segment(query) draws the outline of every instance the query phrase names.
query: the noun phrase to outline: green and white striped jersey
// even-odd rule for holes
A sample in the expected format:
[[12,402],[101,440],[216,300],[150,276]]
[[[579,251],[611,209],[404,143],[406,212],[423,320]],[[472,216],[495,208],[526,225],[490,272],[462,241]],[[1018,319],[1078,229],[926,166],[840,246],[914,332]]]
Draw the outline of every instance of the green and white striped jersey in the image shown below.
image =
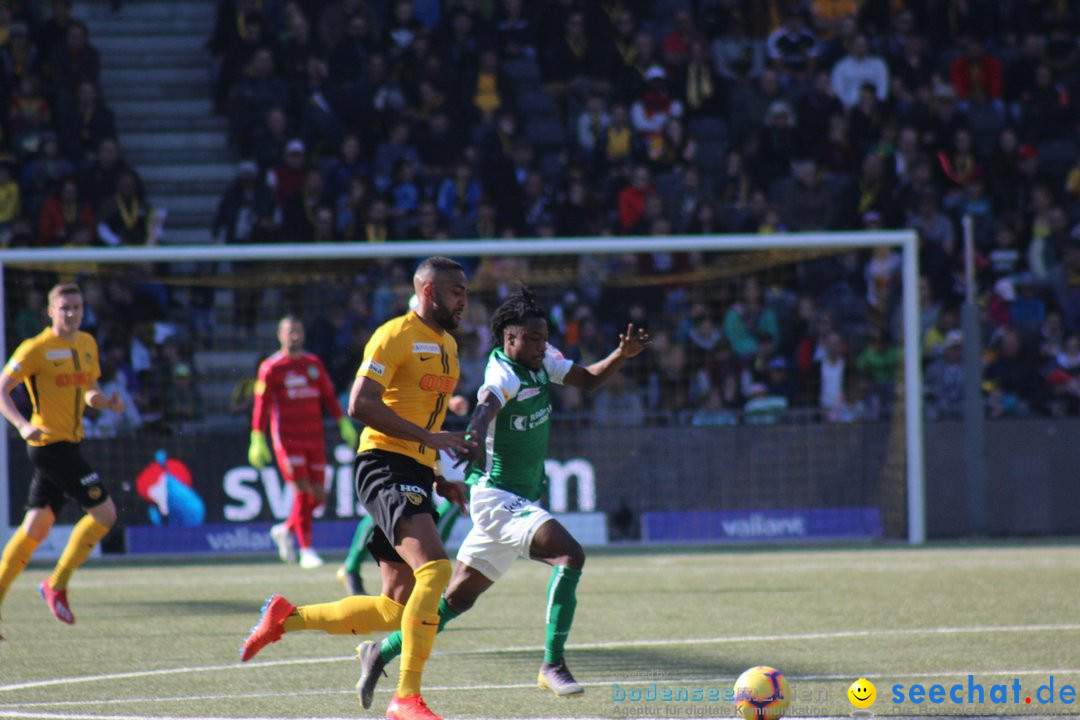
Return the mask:
[[489,425],[486,441],[486,467],[472,466],[465,481],[471,485],[482,484],[511,492],[532,501],[539,499],[546,484],[544,464],[547,455],[551,413],[549,383],[561,384],[574,363],[549,345],[541,369],[533,370],[510,359],[501,348],[494,349],[489,357],[480,396],[486,389],[500,399],[502,406],[494,422]]

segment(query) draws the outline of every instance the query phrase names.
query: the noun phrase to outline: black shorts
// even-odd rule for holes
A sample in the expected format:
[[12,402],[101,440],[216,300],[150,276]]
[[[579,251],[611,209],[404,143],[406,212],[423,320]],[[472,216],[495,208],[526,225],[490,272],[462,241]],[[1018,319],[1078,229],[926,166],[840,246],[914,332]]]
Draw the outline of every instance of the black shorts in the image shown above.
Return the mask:
[[372,517],[375,527],[367,548],[378,562],[405,562],[395,550],[394,528],[401,517],[427,513],[435,520],[438,516],[432,500],[432,491],[434,483],[434,470],[409,457],[396,453],[377,450],[369,450],[358,454],[354,461],[355,485],[357,496]]
[[27,446],[29,458],[35,470],[30,486],[27,508],[38,509],[49,506],[57,516],[69,497],[75,500],[85,509],[100,505],[108,499],[109,495],[99,476],[82,457],[75,443],[63,441],[41,446]]

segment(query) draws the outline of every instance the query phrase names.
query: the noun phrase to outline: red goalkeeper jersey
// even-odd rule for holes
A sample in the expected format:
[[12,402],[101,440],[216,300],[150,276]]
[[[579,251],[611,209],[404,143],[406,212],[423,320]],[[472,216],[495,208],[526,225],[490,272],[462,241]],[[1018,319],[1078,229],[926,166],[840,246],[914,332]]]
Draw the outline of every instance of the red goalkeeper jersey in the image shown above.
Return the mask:
[[288,444],[292,442],[323,442],[322,410],[326,410],[335,421],[344,416],[325,368],[317,356],[305,352],[294,358],[280,351],[269,357],[260,364],[254,395],[252,430],[264,431],[269,420],[271,436],[276,444]]

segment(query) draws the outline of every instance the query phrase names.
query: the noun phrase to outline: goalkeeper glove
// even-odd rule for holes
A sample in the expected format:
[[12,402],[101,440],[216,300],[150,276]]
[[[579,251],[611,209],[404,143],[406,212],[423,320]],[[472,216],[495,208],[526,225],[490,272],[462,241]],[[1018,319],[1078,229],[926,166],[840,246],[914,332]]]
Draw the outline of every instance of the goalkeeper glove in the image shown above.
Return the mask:
[[250,443],[248,453],[249,464],[258,469],[261,469],[269,463],[273,458],[272,453],[267,443],[265,435],[262,431],[252,430],[250,437]]
[[347,416],[343,416],[338,421],[338,426],[341,438],[344,443],[348,445],[351,449],[356,450],[358,437],[357,431],[351,421]]

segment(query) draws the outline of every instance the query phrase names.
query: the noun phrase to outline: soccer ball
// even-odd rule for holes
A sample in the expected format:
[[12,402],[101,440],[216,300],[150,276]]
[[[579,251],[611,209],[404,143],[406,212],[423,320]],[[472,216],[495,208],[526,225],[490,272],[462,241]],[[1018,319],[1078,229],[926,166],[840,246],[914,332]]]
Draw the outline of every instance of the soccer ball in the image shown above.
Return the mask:
[[745,670],[734,683],[734,702],[739,716],[752,720],[776,720],[781,717],[790,704],[791,696],[789,685],[784,675],[774,668],[766,666],[758,666]]

